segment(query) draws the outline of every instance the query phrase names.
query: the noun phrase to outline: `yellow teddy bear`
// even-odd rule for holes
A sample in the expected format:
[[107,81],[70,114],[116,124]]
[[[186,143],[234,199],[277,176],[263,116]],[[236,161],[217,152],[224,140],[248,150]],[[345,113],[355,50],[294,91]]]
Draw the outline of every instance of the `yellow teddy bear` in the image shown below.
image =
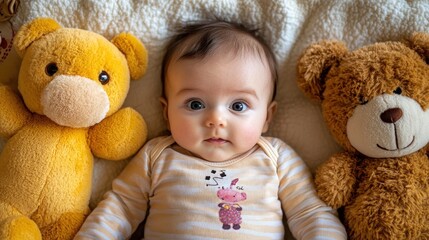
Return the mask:
[[80,227],[89,211],[88,205],[91,189],[91,180],[93,168],[93,155],[104,159],[117,160],[124,159],[136,153],[145,141],[147,136],[146,124],[140,114],[130,108],[121,108],[129,89],[130,79],[137,79],[144,75],[147,65],[147,53],[142,43],[131,34],[121,33],[110,41],[95,33],[79,29],[63,28],[54,20],[46,18],[38,18],[23,26],[18,32],[14,43],[17,51],[23,58],[18,80],[19,95],[10,87],[0,86],[0,135],[8,139],[0,156],[0,239],[51,239],[71,239]]

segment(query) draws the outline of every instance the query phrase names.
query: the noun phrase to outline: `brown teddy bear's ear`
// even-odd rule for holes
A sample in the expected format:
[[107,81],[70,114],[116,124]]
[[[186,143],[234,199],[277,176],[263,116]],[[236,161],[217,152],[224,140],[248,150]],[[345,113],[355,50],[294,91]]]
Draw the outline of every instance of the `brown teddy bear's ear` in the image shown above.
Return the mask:
[[417,32],[415,34],[414,32],[409,40],[410,49],[411,48],[419,54],[424,60],[428,65],[429,63],[429,33]]
[[132,81],[138,79],[143,76],[146,71],[148,62],[148,56],[147,51],[143,43],[130,33],[122,33],[112,39],[112,43],[124,54],[127,60],[130,72],[131,77]]
[[298,61],[297,69],[298,77],[297,79],[298,85],[305,94],[311,98],[319,101],[323,100],[323,92],[325,88],[325,78],[331,67],[339,61],[348,51],[344,43],[340,41],[322,41],[322,42],[310,45],[304,52]]
[[14,41],[14,45],[18,54],[22,57],[24,54],[26,49],[35,41],[39,39],[43,36],[47,34],[55,31],[62,27],[55,20],[48,18],[37,18],[28,23],[23,25],[18,31],[15,37]]

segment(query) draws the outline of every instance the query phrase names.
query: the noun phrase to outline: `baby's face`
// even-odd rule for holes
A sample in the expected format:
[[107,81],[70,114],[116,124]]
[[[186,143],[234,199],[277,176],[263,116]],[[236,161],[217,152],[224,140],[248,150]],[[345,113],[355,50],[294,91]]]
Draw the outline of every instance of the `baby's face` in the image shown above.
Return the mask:
[[173,60],[170,64],[166,76],[165,90],[167,99],[163,100],[165,113],[169,123],[169,127],[173,137],[177,143],[197,156],[209,161],[216,162],[225,161],[241,154],[252,148],[257,142],[261,134],[268,129],[268,125],[277,105],[271,99],[273,84],[270,71],[268,65],[257,56],[251,53],[236,55],[229,52],[220,52],[202,59],[189,59]]

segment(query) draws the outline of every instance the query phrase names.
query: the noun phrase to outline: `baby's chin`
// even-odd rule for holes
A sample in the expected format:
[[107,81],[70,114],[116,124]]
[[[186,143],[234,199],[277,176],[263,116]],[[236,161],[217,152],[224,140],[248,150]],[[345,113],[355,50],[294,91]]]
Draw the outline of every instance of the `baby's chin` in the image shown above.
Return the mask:
[[194,157],[199,158],[205,161],[213,163],[219,163],[226,162],[231,160],[235,160],[241,156],[241,155],[245,156],[254,145],[249,147],[249,146],[242,147],[244,146],[237,147],[231,142],[227,140],[222,140],[217,139],[210,141],[205,141],[201,144],[188,144],[188,145],[184,142],[176,141],[176,145],[177,144],[184,150],[185,154],[187,154]]

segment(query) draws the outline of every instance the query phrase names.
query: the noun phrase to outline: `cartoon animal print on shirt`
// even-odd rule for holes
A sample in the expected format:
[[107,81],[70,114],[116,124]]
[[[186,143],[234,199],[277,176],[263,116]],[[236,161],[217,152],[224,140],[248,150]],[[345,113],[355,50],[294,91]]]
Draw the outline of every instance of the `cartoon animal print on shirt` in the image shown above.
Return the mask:
[[219,186],[219,181],[223,180],[227,175],[226,174],[226,170],[211,170],[211,172],[210,173],[214,176],[207,175],[205,178],[206,182],[207,181],[209,182],[205,185],[208,187],[214,187]]
[[223,224],[222,228],[226,230],[230,229],[232,224],[232,228],[236,230],[240,229],[242,221],[241,214],[242,208],[237,202],[243,201],[247,199],[246,193],[237,191],[233,188],[240,179],[237,178],[232,181],[228,189],[223,187],[217,191],[217,197],[223,201],[217,205],[220,207],[219,214],[219,219]]

